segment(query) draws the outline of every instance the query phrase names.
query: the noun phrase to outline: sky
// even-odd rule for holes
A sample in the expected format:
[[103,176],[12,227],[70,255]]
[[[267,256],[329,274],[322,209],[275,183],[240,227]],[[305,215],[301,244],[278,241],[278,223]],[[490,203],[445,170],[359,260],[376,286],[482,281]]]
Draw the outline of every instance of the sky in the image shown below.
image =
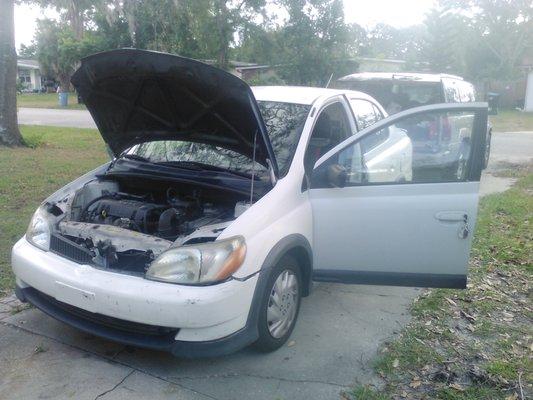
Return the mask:
[[[344,0],[345,16],[346,22],[350,23],[354,22],[366,28],[370,28],[378,23],[385,23],[397,27],[404,27],[417,24],[422,22],[426,13],[432,8],[436,1],[434,0]],[[30,44],[32,40],[36,27],[36,19],[46,17],[53,18],[57,16],[56,12],[52,10],[42,10],[34,5],[23,4],[15,6],[15,33],[16,47],[19,48],[21,43]]]

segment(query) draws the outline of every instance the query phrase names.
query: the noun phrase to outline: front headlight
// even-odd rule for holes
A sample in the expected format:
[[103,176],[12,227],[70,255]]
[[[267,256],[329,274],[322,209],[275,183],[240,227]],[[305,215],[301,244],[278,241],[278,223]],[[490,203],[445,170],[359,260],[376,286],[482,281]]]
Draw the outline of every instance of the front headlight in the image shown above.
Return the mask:
[[224,280],[236,271],[243,263],[246,252],[246,246],[244,238],[239,235],[225,240],[195,245],[188,245],[167,250],[154,260],[144,276],[148,279],[166,282],[186,284],[200,284],[211,283]]
[[51,232],[50,223],[50,215],[43,207],[39,207],[34,214],[28,227],[26,234],[26,239],[31,243],[37,247],[43,250],[48,251],[50,246],[50,236]]

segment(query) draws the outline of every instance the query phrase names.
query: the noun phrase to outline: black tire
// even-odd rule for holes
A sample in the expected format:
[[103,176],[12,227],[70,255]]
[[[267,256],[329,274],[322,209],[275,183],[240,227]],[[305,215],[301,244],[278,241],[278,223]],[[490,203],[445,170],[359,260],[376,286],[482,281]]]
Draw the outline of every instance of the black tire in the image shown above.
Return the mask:
[[[301,302],[302,292],[302,274],[298,263],[296,259],[289,255],[285,255],[272,270],[270,274],[259,306],[258,327],[259,339],[253,344],[254,348],[262,352],[270,352],[276,350],[285,344],[292,332],[296,323],[298,316]],[[267,319],[267,311],[269,304],[271,292],[274,290],[274,284],[279,276],[286,270],[293,272],[298,282],[296,305],[296,313],[289,328],[284,335],[278,338],[274,337],[270,332]]]

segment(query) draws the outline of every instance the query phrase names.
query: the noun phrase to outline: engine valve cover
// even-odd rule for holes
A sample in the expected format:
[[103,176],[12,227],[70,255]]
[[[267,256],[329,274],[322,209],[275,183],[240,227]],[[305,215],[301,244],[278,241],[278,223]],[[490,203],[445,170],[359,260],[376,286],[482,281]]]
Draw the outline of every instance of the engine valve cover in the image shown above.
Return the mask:
[[160,217],[163,212],[169,208],[168,206],[127,199],[113,199],[103,199],[97,202],[93,208],[89,211],[88,221],[94,223],[98,223],[121,226],[125,228],[129,224],[129,228],[147,234],[153,234],[157,232]]

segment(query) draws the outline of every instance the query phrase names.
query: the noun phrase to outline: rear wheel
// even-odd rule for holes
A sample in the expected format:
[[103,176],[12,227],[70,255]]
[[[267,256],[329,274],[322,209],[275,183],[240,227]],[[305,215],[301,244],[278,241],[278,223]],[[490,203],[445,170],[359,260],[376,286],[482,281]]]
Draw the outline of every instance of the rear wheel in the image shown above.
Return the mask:
[[258,324],[259,337],[254,346],[261,351],[267,352],[275,350],[282,346],[290,336],[295,325],[299,311],[301,299],[302,284],[301,273],[298,263],[293,257],[285,255],[274,268],[268,279],[265,292],[260,305]]

